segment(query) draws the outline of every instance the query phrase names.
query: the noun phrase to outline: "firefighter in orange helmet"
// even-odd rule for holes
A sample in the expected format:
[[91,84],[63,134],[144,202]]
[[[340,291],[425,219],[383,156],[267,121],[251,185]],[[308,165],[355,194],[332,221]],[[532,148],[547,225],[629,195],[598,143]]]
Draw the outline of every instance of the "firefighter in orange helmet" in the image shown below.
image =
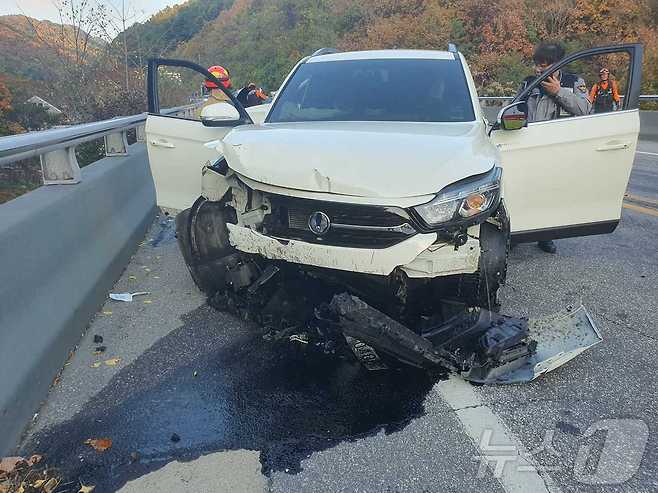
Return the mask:
[[[214,81],[209,80],[205,80],[204,85],[208,93],[208,100],[206,104],[214,104],[218,102],[230,101],[229,97],[222,91]],[[209,72],[218,79],[219,79],[224,88],[228,90],[232,88],[230,76],[228,70],[221,66],[216,65],[208,68],[208,72]]]

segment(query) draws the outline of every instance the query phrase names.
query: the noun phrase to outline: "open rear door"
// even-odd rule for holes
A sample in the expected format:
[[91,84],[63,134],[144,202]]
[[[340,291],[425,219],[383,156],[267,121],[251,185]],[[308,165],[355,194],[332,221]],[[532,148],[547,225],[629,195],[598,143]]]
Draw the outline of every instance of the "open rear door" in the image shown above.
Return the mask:
[[632,168],[639,130],[639,101],[642,61],[642,47],[639,43],[590,49],[573,54],[548,69],[515,98],[514,102],[524,101],[531,92],[539,90],[541,82],[553,73],[572,74],[585,81],[572,90],[589,99],[593,85],[599,81],[599,71],[602,66],[608,68],[622,96],[622,102],[608,111],[597,112],[593,109],[587,114],[579,116],[562,115],[557,119],[527,123],[525,127],[515,130],[495,129],[491,136],[502,155],[504,198],[509,213],[512,238],[518,242],[606,233],[612,232],[620,221],[623,198]]
[[[166,59],[150,59],[148,67],[148,115],[146,125],[146,139],[150,165],[156,189],[157,204],[162,207],[180,210],[189,208],[201,193],[202,167],[219,159],[216,149],[204,147],[205,143],[222,138],[235,126],[253,123],[247,112],[220,80],[199,65],[182,60]],[[162,110],[160,100],[165,107],[178,106],[177,111]],[[216,86],[209,89],[205,85]]]

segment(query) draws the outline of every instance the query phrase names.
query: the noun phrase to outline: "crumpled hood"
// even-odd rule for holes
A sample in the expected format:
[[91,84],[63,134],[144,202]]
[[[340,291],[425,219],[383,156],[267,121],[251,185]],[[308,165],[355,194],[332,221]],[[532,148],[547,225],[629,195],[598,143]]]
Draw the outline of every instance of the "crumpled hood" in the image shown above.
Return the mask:
[[363,197],[400,198],[433,194],[449,184],[469,176],[488,171],[498,159],[496,148],[488,141],[483,122],[453,123],[358,122],[312,122],[303,123],[250,125],[236,128],[225,137],[222,147],[229,166],[238,173],[258,182],[293,189]]

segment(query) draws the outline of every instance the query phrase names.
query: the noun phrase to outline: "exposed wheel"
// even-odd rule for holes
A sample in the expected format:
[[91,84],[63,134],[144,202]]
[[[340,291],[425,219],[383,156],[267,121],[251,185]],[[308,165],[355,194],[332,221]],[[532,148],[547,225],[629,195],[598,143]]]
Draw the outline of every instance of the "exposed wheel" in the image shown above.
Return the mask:
[[497,218],[500,225],[484,222],[480,227],[480,243],[481,253],[478,271],[472,274],[461,275],[458,281],[457,296],[470,306],[478,306],[497,312],[500,308],[500,303],[498,297],[499,291],[506,279],[508,258],[510,247],[509,225],[503,211]]
[[209,201],[200,197],[191,208],[183,211],[176,216],[176,233],[179,246],[186,264],[195,283],[200,290],[208,294],[212,294],[225,287],[227,267],[227,262],[230,256],[236,253],[235,249],[230,246],[226,224],[226,215],[223,203]]

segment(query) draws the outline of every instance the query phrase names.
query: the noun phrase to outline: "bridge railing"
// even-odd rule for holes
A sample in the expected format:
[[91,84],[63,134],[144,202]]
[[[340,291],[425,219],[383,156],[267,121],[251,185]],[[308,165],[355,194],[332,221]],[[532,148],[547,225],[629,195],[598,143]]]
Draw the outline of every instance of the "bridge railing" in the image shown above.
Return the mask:
[[[40,158],[43,180],[43,184],[75,184],[81,182],[81,173],[75,150],[77,146],[83,143],[99,139],[104,139],[105,156],[126,156],[128,152],[128,130],[136,129],[137,142],[143,142],[145,138],[144,129],[147,113],[137,115],[63,127],[9,136],[0,137],[0,166],[26,159],[36,157]],[[161,111],[165,114],[191,118],[199,104],[191,104]]]
[[[511,101],[514,97],[513,95],[511,96],[480,96],[479,98],[480,102],[486,101],[499,102]],[[639,95],[640,102],[658,101],[658,95]],[[623,99],[624,97],[622,94],[621,98]]]

